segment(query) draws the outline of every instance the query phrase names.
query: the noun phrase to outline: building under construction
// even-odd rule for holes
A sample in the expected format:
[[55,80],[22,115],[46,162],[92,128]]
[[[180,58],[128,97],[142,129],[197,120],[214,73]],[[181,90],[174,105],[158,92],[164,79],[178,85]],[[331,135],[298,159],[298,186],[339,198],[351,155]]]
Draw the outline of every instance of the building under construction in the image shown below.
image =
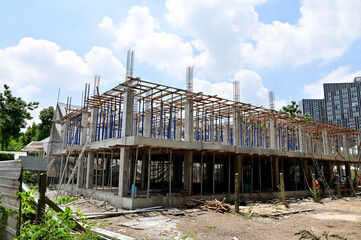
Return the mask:
[[232,200],[235,189],[235,173],[239,173],[241,197],[263,199],[277,197],[280,173],[283,173],[287,196],[308,195],[313,173],[324,182],[326,190],[333,190],[339,178],[344,179],[351,175],[351,164],[359,164],[358,149],[360,142],[360,131],[344,128],[277,111],[239,102],[239,89],[238,82],[234,83],[234,100],[229,100],[217,96],[193,92],[192,68],[188,68],[186,90],[147,81],[132,77],[133,53],[129,51],[127,68],[126,81],[101,94],[98,87],[99,83],[97,76],[94,82],[93,95],[90,97],[90,84],[86,84],[81,106],[74,106],[69,99],[67,104],[57,103],[48,152],[53,166],[49,174],[58,180],[60,192],[66,191],[81,194],[109,202],[120,207],[133,208],[157,205],[176,206],[191,198],[215,198]]

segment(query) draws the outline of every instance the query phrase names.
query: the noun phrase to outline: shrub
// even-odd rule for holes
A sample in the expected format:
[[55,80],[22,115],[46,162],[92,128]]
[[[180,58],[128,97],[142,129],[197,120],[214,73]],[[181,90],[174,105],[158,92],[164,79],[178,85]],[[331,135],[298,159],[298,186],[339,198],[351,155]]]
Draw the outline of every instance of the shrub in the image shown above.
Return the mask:
[[[21,192],[16,194],[21,200],[21,222],[20,235],[15,238],[16,240],[39,239],[48,239],[83,240],[87,239],[94,240],[103,239],[98,234],[94,233],[90,230],[92,226],[87,223],[79,210],[74,212],[67,206],[65,207],[64,212],[55,212],[49,208],[45,213],[42,219],[38,221],[34,221],[34,217],[36,213],[34,206],[31,205],[34,199],[32,190],[28,192]],[[74,217],[78,219],[78,222],[84,226],[85,231],[81,232],[74,230],[76,225]],[[57,199],[57,202],[63,204],[72,201],[73,199],[68,197]]]
[[28,185],[31,189],[36,185],[35,180],[36,176],[37,178],[37,173],[31,173],[30,171],[26,170],[24,171],[23,172],[23,182]]
[[15,154],[13,153],[0,152],[0,161],[13,160],[15,159]]

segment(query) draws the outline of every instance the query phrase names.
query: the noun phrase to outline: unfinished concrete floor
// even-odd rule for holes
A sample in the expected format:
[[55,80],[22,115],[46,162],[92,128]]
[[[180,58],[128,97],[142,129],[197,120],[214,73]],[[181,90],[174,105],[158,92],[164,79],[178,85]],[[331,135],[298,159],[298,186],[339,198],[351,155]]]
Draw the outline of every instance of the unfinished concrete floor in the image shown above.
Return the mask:
[[[169,215],[167,211],[155,212],[139,214],[130,214],[122,216],[98,220],[90,220],[99,227],[118,233],[140,239],[186,239],[187,236],[190,239],[300,239],[293,234],[302,230],[312,230],[318,237],[325,231],[342,236],[348,239],[361,239],[361,230],[360,226],[361,218],[361,197],[353,198],[346,197],[339,200],[324,199],[322,203],[315,203],[306,199],[292,201],[287,210],[283,205],[273,204],[267,204],[252,202],[247,202],[248,206],[241,206],[239,211],[247,213],[255,211],[253,215],[307,209],[314,209],[315,211],[284,216],[276,218],[264,217],[246,217],[232,213],[221,214],[194,209],[185,210],[186,214],[183,216],[177,216]],[[84,213],[89,213],[111,211],[115,211],[117,208],[105,204],[97,200],[79,197],[77,201],[70,204],[69,206],[74,209],[79,209]],[[160,220],[159,224],[155,227],[143,229],[121,226],[119,224],[137,220],[144,221],[144,219],[148,219],[156,221]],[[47,194],[51,197],[52,193],[50,190]]]

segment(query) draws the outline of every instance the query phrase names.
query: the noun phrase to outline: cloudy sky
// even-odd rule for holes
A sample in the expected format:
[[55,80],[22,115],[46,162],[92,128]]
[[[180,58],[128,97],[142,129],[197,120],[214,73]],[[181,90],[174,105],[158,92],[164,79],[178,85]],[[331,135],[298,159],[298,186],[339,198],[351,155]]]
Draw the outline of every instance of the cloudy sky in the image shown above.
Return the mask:
[[135,50],[135,68],[134,75],[143,79],[183,88],[185,84],[185,70],[187,66],[194,66],[194,90],[229,98],[232,98],[232,82],[235,78],[240,81],[241,91],[241,101],[252,104],[268,106],[267,91],[275,91],[277,108],[291,101],[306,98],[323,98],[322,82],[351,82],[355,76],[361,76],[361,0],[305,0],[301,1],[279,0],[184,0],[147,1],[90,0],[34,1],[2,1],[0,9],[0,84],[8,84],[15,94],[28,101],[40,101],[40,109],[56,104],[59,87],[61,88],[60,101],[65,102],[68,96],[72,96],[73,103],[80,104],[82,91],[86,82],[93,83],[94,74],[101,75],[101,91],[111,88],[124,80],[126,52],[131,48]]

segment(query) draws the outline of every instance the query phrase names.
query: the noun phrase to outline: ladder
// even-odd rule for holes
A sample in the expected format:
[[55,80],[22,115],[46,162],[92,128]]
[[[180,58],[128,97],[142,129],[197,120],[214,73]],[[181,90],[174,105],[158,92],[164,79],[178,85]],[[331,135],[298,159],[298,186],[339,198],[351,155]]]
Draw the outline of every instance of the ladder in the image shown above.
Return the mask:
[[312,159],[311,157],[314,166],[319,174],[319,176],[323,182],[327,191],[329,192],[329,196],[335,199],[337,198],[332,194],[331,190],[332,191],[324,176],[324,175],[319,166],[317,162],[313,156],[312,154]]

